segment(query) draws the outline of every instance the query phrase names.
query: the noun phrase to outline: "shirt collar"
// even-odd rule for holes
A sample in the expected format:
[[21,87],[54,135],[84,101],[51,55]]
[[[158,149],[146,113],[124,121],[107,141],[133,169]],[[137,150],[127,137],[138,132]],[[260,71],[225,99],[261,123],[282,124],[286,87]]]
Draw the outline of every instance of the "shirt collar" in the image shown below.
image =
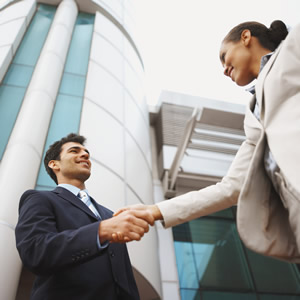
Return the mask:
[[[72,193],[76,196],[77,196],[80,190],[79,188],[70,184],[59,184],[58,186],[62,187],[66,189]],[[88,195],[88,190],[86,189],[82,190],[85,191]]]
[[[263,56],[262,57],[260,63],[260,68],[259,73],[261,72],[263,68],[266,64],[270,58],[273,54],[275,52],[271,52],[267,54]],[[251,86],[251,87],[246,89],[246,91],[250,92],[251,94],[255,94],[255,85]]]

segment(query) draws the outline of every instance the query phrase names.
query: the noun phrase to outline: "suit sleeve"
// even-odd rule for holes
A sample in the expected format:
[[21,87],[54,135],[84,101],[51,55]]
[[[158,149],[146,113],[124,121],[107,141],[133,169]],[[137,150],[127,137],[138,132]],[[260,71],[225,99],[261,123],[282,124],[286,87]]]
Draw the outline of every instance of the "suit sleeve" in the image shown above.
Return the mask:
[[17,247],[22,261],[25,266],[34,273],[40,275],[47,275],[53,273],[71,266],[80,264],[93,258],[101,254],[96,241],[96,236],[98,233],[99,222],[94,223],[79,227],[75,229],[68,229],[58,233],[54,210],[48,198],[37,191],[26,191],[21,198],[19,213],[19,220],[15,230]]

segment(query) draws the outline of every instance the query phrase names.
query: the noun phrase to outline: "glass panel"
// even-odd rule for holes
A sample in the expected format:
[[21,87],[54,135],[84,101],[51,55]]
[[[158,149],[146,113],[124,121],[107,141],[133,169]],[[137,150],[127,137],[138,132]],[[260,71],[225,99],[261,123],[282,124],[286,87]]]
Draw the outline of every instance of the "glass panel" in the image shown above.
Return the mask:
[[4,86],[0,86],[0,158],[2,158],[5,149],[10,135],[16,120],[18,112],[25,94],[25,88],[19,88],[13,87],[2,85]]
[[87,71],[89,56],[91,42],[93,29],[94,20],[94,16],[82,13],[79,13],[77,20],[76,25],[73,32],[72,39],[67,59],[65,68],[65,72],[79,74],[85,76]]
[[[79,13],[77,18],[70,45],[65,67],[58,96],[57,97],[55,106],[52,117],[44,150],[44,154],[52,143],[71,133],[77,133],[79,129],[79,125],[81,113],[82,101],[85,85],[86,76],[88,65],[94,20],[94,15]],[[56,185],[54,181],[47,174],[43,163],[41,163],[36,189],[45,190],[53,189]]]
[[181,296],[181,300],[201,300],[200,294],[198,290],[192,289],[181,289],[180,292]]
[[216,217],[220,217],[233,219],[234,217],[232,208],[227,208],[229,209],[222,210],[217,212],[210,215],[208,216]]
[[241,243],[237,233],[235,224],[233,222],[216,219],[202,218],[190,222],[190,230],[195,253],[197,267],[200,283],[200,287],[235,289],[241,289],[248,290],[252,289],[251,283],[243,252],[241,247]]
[[4,78],[1,86],[0,87],[0,159],[2,159],[3,154],[21,106],[26,90],[31,78],[34,68],[47,35],[54,15],[55,9],[54,7],[46,5],[40,5],[37,10],[18,49],[15,57]]
[[[79,126],[79,121],[81,110],[82,103],[82,99],[78,97],[74,97],[66,95],[59,95],[57,99],[50,126],[47,139],[45,146],[45,149],[48,149],[51,144],[57,140],[67,135],[72,132],[78,132]],[[54,181],[47,175],[43,162],[40,167],[40,171],[37,183],[41,188],[43,187],[47,190],[46,186],[47,187],[51,188],[56,186]]]
[[202,300],[257,300],[257,298],[255,294],[251,293],[241,293],[225,292],[207,291],[203,291],[202,294]]
[[33,19],[22,42],[16,55],[14,59],[14,63],[22,64],[26,65],[35,66],[38,59],[46,38],[55,13],[55,7],[47,5],[39,5],[36,14]]
[[[260,255],[249,250],[243,246],[237,233],[234,221],[208,216],[174,227],[173,230],[175,249],[182,299],[229,300],[282,300],[296,300],[300,299],[299,280],[300,282],[300,266],[284,262]],[[252,277],[256,283],[252,283]],[[232,211],[235,216],[235,209]]]
[[259,299],[262,300],[298,300],[300,299],[299,295],[284,295],[268,294],[259,294]]
[[254,252],[247,249],[247,253],[250,264],[255,280],[256,287],[259,292],[284,293],[296,293],[300,294],[300,289],[299,272],[295,265],[284,262],[260,255]]
[[59,93],[66,94],[77,96],[82,96],[84,92],[85,84],[85,77],[67,73],[65,73],[62,79],[62,80]]
[[13,63],[10,67],[3,81],[3,84],[11,85],[16,86],[23,87],[27,87],[30,81],[33,71],[33,67],[22,65],[15,64]]
[[183,242],[176,242],[175,240],[175,248],[177,267],[180,284],[180,287],[185,288],[193,288],[198,289],[199,285],[198,283],[199,281],[197,276],[197,272],[196,267],[194,254],[191,243]]

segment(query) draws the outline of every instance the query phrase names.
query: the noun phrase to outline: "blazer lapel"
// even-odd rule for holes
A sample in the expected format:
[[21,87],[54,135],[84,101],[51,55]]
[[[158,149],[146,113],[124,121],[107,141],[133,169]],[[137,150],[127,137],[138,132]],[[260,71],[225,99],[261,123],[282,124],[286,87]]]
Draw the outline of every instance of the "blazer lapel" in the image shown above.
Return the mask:
[[91,199],[93,203],[100,215],[102,219],[107,219],[112,217],[113,213],[113,212],[99,204],[91,197]]
[[267,63],[264,67],[259,74],[255,87],[256,98],[259,106],[260,108],[260,120],[263,121],[264,119],[264,99],[263,88],[265,79],[267,75],[271,69],[279,53],[283,43],[281,43],[275,51],[273,55],[272,55]]
[[97,220],[99,220],[98,219],[90,209],[77,197],[72,193],[66,189],[61,187],[57,187],[53,192],[57,194],[60,197],[69,202],[73,205],[77,207],[89,215]]

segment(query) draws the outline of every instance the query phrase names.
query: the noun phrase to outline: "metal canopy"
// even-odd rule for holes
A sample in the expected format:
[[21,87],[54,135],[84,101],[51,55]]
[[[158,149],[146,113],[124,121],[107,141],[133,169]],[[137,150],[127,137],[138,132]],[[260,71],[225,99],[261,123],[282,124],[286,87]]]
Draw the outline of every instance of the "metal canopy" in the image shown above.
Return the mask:
[[187,191],[202,188],[206,186],[220,181],[221,177],[203,172],[190,172],[185,166],[184,160],[188,159],[196,164],[199,164],[199,159],[204,153],[213,157],[220,155],[229,158],[229,165],[245,138],[243,127],[244,114],[220,109],[203,106],[192,107],[181,105],[162,102],[158,114],[157,112],[155,123],[159,124],[156,131],[156,135],[160,137],[161,150],[157,150],[163,152],[165,147],[174,148],[175,154],[173,155],[172,162],[168,167],[164,167],[162,178],[166,198],[170,198]]

